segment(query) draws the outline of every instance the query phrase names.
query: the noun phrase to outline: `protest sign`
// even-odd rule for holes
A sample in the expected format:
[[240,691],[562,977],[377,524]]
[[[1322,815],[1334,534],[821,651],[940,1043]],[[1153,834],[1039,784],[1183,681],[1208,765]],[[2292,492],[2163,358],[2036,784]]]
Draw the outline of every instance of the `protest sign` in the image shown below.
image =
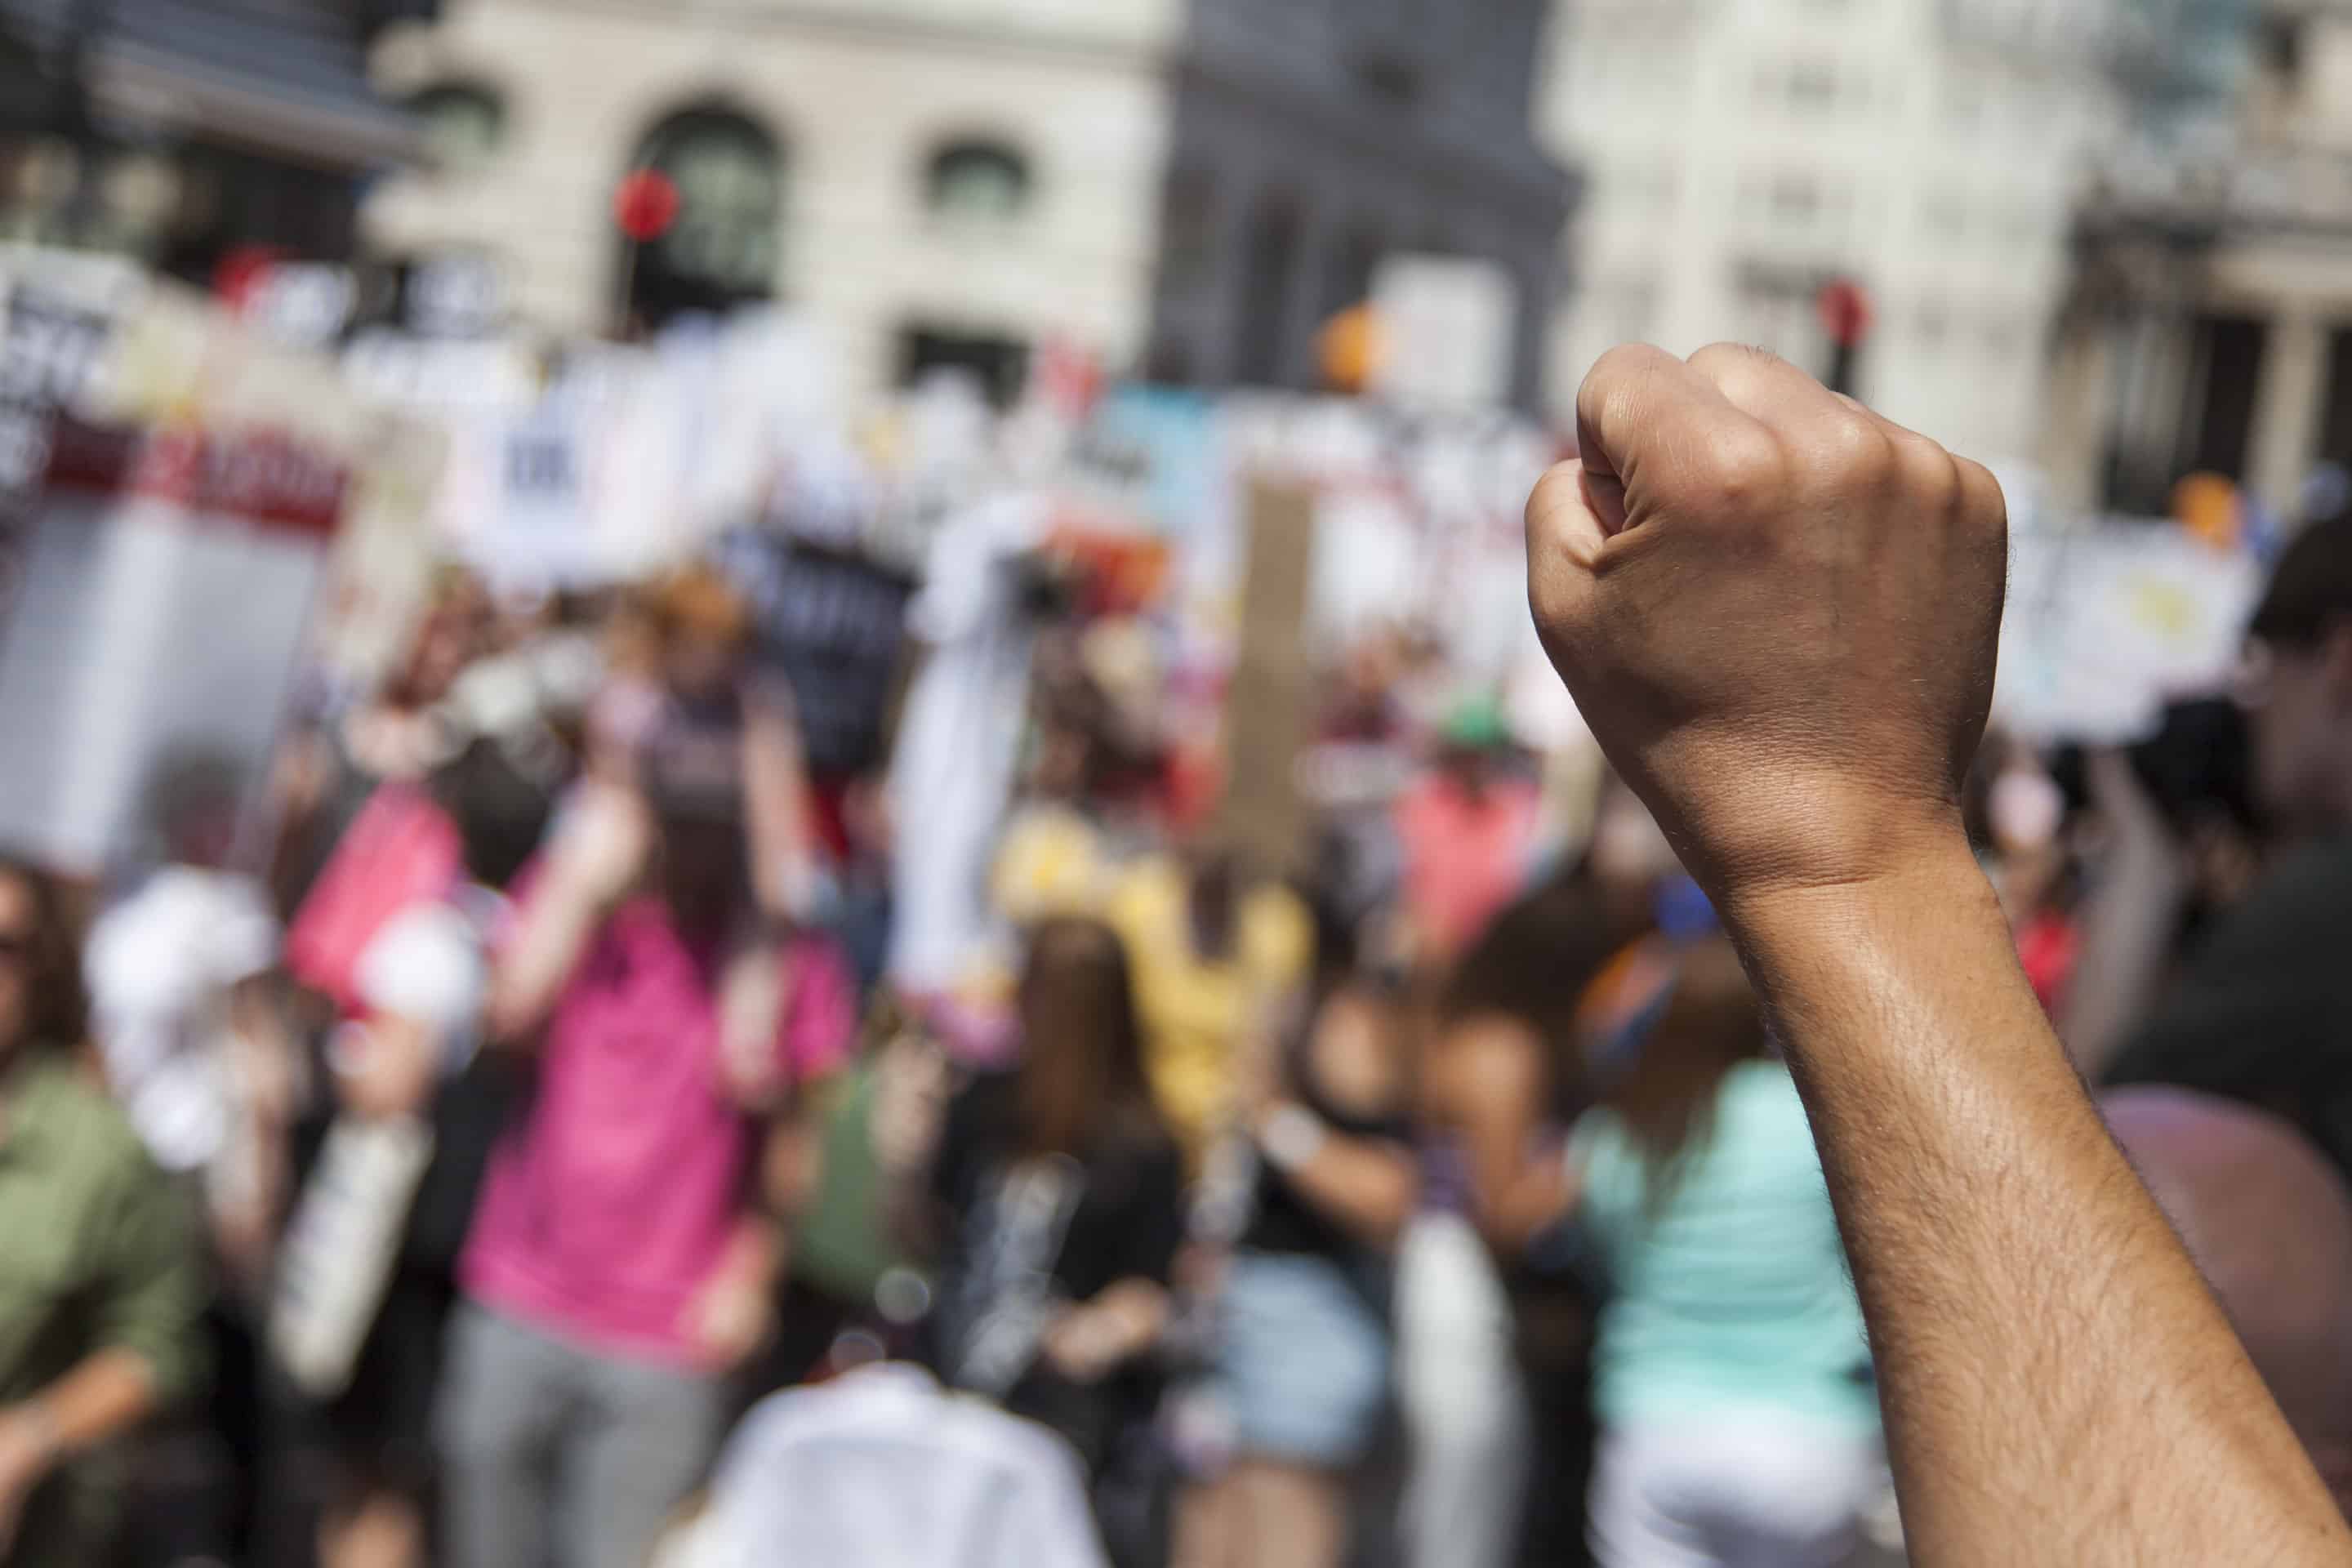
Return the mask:
[[2075,530],[2023,529],[2013,533],[2008,611],[2003,629],[1995,709],[1998,721],[2029,739],[2123,743],[2153,734],[2166,702],[2219,692],[2237,667],[2245,625],[2262,586],[2262,567],[2248,552],[2217,550],[2165,521],[2110,520]]
[[809,764],[814,773],[836,776],[872,766],[882,755],[888,707],[905,639],[906,614],[916,585],[912,577],[855,552],[767,531],[744,531],[724,538],[718,549],[719,561],[754,607],[755,655],[763,669],[789,684],[797,706]]
[[231,768],[249,791],[264,780],[301,646],[313,590],[346,486],[342,468],[316,449],[267,432],[218,433],[192,428],[98,427],[59,420],[27,527],[19,610],[0,631],[0,840],[21,846],[55,869],[80,877],[102,873],[109,854],[142,838],[143,800],[158,771],[194,757]]

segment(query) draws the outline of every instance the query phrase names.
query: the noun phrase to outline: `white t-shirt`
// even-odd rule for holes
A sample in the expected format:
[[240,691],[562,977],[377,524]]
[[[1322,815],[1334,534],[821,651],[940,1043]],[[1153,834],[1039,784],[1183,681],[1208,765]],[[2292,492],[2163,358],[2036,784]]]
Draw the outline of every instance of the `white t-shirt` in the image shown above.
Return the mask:
[[277,963],[281,932],[259,885],[248,876],[171,865],[158,871],[96,921],[86,945],[84,964],[101,1056],[118,1099],[159,1165],[174,1173],[201,1169],[221,1154],[237,1119],[235,1079],[226,1055],[226,1006],[231,989]]
[[475,900],[463,899],[413,905],[390,919],[360,955],[354,973],[356,994],[371,1011],[410,1018],[432,1027],[446,1042],[444,1072],[461,1071],[477,1049],[481,1011],[487,996],[488,969],[484,950],[489,910],[467,907]]
[[730,1439],[717,1468],[708,1512],[665,1560],[665,1568],[922,1568],[951,1562],[973,1568],[1105,1568],[1107,1560],[1089,1510],[1084,1474],[1076,1453],[1054,1433],[968,1396],[948,1394],[919,1368],[891,1363],[860,1369],[824,1384],[774,1394],[751,1410]]

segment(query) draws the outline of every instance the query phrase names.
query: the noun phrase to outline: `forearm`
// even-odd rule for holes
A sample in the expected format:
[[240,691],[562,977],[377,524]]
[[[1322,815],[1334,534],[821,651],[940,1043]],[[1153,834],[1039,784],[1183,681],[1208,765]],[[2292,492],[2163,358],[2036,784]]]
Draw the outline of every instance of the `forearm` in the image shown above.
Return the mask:
[[814,869],[809,826],[810,792],[803,753],[794,723],[788,714],[764,710],[755,713],[744,739],[743,767],[747,808],[747,835],[752,858],[753,879],[762,910],[774,918],[803,919],[809,911],[803,907]]
[[1094,1348],[1105,1362],[1115,1364],[1139,1355],[1158,1342],[1166,1327],[1170,1302],[1166,1289],[1155,1281],[1137,1277],[1116,1281],[1087,1301],[1072,1309],[1072,1317],[1085,1320],[1087,1330],[1099,1336]]
[[34,1402],[52,1447],[60,1457],[71,1457],[117,1437],[152,1412],[158,1392],[153,1368],[143,1355],[127,1349],[112,1348],[91,1354],[39,1394]]
[[2187,892],[2185,875],[2175,858],[2158,850],[2126,844],[2118,848],[2104,884],[2085,912],[2082,957],[2068,985],[2062,1033],[2069,1054],[2080,1071],[2095,1079],[2103,1073],[2155,992],[2158,974],[2174,936]]
[[1298,1194],[1349,1231],[1375,1247],[1392,1245],[1412,1214],[1418,1194],[1417,1172],[1412,1158],[1392,1143],[1328,1132],[1310,1154],[1287,1168],[1284,1173]]
[[531,900],[522,926],[494,973],[488,1013],[488,1033],[493,1041],[514,1044],[544,1023],[589,945],[603,913],[602,902],[560,886],[547,889],[545,896]]
[[1783,1038],[1813,1125],[1865,1311],[1915,1563],[2021,1564],[2343,1561],[2352,1540],[2177,1240],[2109,1138],[2019,972],[1996,900],[1955,834],[1899,873],[1859,885],[1727,898],[1723,908]]
[[1568,1214],[1577,1198],[1556,1143],[1532,1153],[1523,1145],[1505,1160],[1479,1163],[1472,1173],[1471,1216],[1483,1240],[1499,1261],[1517,1262],[1538,1235]]

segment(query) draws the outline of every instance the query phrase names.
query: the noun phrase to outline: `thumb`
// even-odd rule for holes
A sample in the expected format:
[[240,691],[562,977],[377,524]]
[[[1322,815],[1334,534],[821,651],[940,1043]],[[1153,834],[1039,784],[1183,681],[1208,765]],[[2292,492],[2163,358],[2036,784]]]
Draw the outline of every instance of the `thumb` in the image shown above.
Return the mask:
[[1525,513],[1531,605],[1538,627],[1550,640],[1555,634],[1580,626],[1589,612],[1594,574],[1604,542],[1624,523],[1623,486],[1615,477],[1578,458],[1554,466],[1541,477],[1529,498]]

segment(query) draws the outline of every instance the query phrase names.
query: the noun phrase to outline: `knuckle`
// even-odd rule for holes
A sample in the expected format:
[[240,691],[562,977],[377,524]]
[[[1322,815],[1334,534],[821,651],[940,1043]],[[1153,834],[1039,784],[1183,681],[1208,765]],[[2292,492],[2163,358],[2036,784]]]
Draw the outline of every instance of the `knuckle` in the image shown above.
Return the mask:
[[1711,342],[1691,355],[1688,362],[1696,368],[1709,371],[1746,367],[1768,367],[1780,363],[1780,357],[1768,349],[1756,345],[1727,340]]
[[1981,464],[1969,459],[1954,458],[1952,461],[1959,497],[1958,502],[1967,521],[1990,534],[2005,535],[2007,525],[2005,496],[1995,475]]
[[1831,470],[1840,483],[1878,487],[1898,478],[1901,461],[1895,440],[1881,424],[1866,413],[1842,408],[1823,421],[1822,448]]
[[1726,500],[1735,502],[1764,500],[1778,492],[1787,479],[1787,458],[1778,441],[1761,426],[1745,420],[1723,424],[1707,435],[1699,453],[1698,471],[1710,489]]
[[1690,356],[1687,363],[1717,386],[1735,405],[1748,407],[1768,395],[1769,383],[1783,362],[1769,350],[1738,342],[1720,342],[1706,345]]
[[1940,444],[1923,437],[1908,436],[1898,440],[1898,457],[1905,489],[1913,500],[1939,514],[1948,514],[1963,502],[1965,491],[1958,463]]

